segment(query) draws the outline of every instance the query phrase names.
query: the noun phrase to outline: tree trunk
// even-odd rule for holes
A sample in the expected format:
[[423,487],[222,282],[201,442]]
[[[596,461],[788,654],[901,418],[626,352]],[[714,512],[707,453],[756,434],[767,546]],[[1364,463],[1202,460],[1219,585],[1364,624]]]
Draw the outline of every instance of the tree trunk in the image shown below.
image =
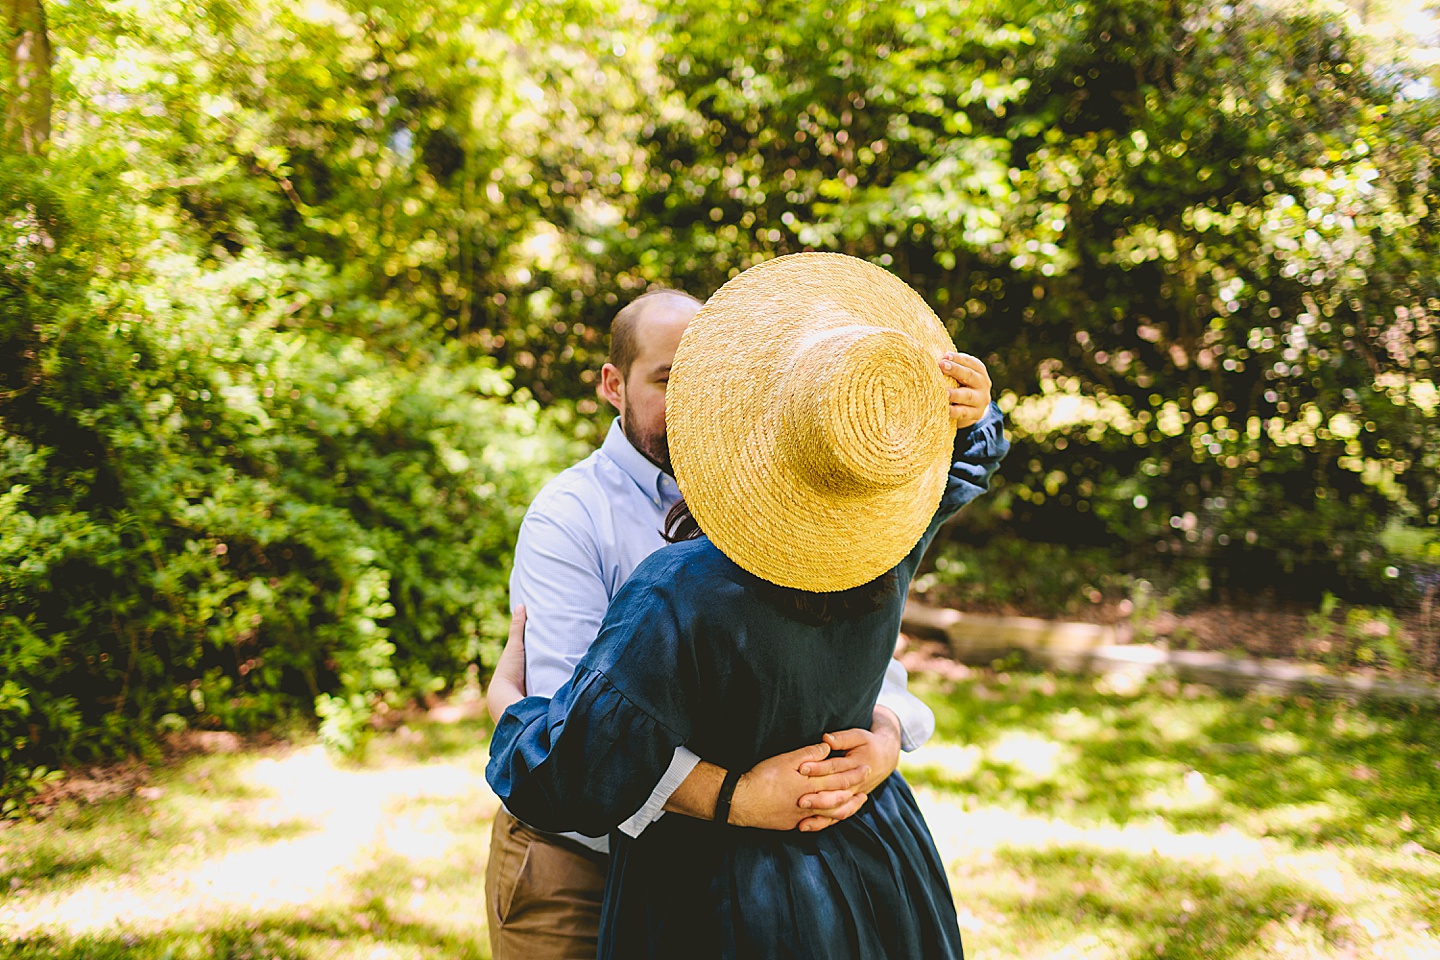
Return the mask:
[[0,0],[5,14],[7,69],[4,86],[4,124],[0,142],[4,149],[32,155],[39,154],[49,139],[52,107],[51,52],[42,0]]

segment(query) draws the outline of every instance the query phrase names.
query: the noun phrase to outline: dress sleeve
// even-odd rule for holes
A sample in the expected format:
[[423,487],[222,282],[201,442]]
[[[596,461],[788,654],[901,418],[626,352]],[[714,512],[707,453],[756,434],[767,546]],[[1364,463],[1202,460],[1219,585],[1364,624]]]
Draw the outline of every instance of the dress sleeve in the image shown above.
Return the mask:
[[907,586],[923,556],[942,525],[956,514],[961,508],[987,491],[990,480],[1009,450],[1010,444],[1004,433],[1004,415],[993,401],[980,420],[972,426],[957,431],[952,463],[938,508],[925,532],[909,555],[900,563],[899,572]]
[[653,557],[642,563],[616,597],[593,646],[553,698],[527,697],[507,708],[492,737],[487,781],[511,813],[538,829],[556,832],[574,831],[590,836],[602,836],[638,812],[672,766],[677,748],[687,741],[691,726],[687,707],[694,689],[694,670],[669,593],[654,585],[647,572],[666,565],[652,563]]

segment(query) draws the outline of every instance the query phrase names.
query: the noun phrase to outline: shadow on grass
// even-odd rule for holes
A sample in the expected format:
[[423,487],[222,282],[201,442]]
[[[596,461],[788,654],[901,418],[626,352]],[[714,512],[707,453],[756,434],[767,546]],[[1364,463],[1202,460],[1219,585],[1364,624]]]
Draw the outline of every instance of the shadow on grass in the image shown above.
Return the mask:
[[1020,890],[994,892],[989,901],[1016,918],[1016,925],[1037,939],[1071,941],[1077,930],[1108,928],[1124,938],[1125,955],[1168,960],[1206,960],[1237,955],[1282,923],[1316,947],[1331,941],[1329,922],[1336,912],[1336,905],[1314,891],[1275,877],[1222,877],[1157,856],[1137,856],[1072,848],[1037,851],[998,850],[996,860],[1026,879]]
[[1229,822],[1253,833],[1287,837],[1302,846],[1352,840],[1394,847],[1410,842],[1440,852],[1440,761],[1432,746],[1440,741],[1440,716],[1431,708],[1397,704],[1347,702],[1261,696],[1233,697],[1160,680],[1122,694],[1092,680],[1038,674],[998,673],[954,683],[930,681],[927,699],[936,711],[938,740],[979,748],[974,763],[961,770],[926,764],[922,753],[905,770],[912,783],[1022,807],[1042,815],[1124,822],[1158,815],[1180,830],[1211,830]]
[[441,956],[458,960],[489,960],[490,954],[483,926],[471,936],[460,936],[422,923],[398,921],[372,910],[364,915],[363,921],[332,916],[301,919],[252,919],[227,926],[174,929],[147,936],[125,935],[87,936],[67,940],[48,937],[0,943],[0,958],[7,960],[181,960],[314,960],[333,957],[342,949],[350,956],[385,956],[394,960]]
[[173,862],[177,855],[198,859],[238,843],[267,843],[298,836],[310,829],[305,823],[290,821],[276,823],[235,815],[236,807],[265,799],[269,794],[243,781],[237,772],[244,760],[237,756],[215,756],[189,759],[173,768],[161,770],[152,787],[158,792],[150,799],[134,796],[112,798],[93,803],[63,802],[43,822],[10,824],[0,835],[0,891],[61,889],[98,878],[134,873]]
[[111,933],[64,937],[51,935],[0,941],[0,960],[108,960],[122,958],[149,960],[325,960],[335,957],[384,957],[388,960],[440,957],[456,960],[488,960],[490,954],[479,885],[484,872],[483,846],[462,844],[451,859],[419,863],[394,855],[381,856],[372,866],[349,877],[346,894],[330,902],[263,914],[252,913],[178,922],[155,934]]

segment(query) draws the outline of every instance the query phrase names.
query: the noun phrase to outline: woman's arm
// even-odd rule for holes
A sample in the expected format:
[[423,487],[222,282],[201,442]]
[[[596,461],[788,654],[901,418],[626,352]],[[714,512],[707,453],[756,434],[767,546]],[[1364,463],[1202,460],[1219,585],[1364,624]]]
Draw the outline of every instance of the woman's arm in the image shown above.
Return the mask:
[[582,664],[553,698],[526,697],[507,707],[492,737],[487,781],[511,813],[537,829],[555,832],[575,831],[590,836],[603,836],[639,809],[659,781],[684,736],[628,702],[605,675]]
[[938,507],[928,527],[910,553],[897,567],[902,589],[907,589],[926,551],[941,527],[966,504],[988,491],[990,480],[1010,448],[1004,432],[1004,417],[998,407],[989,401],[990,381],[981,361],[967,355],[945,354],[940,361],[942,371],[958,383],[950,392],[950,417],[958,426],[955,439],[951,465]]
[[[832,748],[823,742],[762,761],[740,778],[731,809],[730,822],[738,825],[779,830],[798,828],[804,831],[820,830],[855,813],[866,801],[866,792],[853,789],[875,777],[858,752],[826,762],[824,770],[801,774],[802,765],[826,759]],[[521,605],[514,612],[507,641],[487,691],[487,706],[497,725],[508,708],[526,697],[524,647],[525,606]],[[710,819],[726,770],[702,760],[665,804],[665,809],[695,818]],[[892,761],[884,775],[894,770]],[[897,731],[895,754],[899,752]]]
[[[681,609],[673,596],[674,562],[662,551],[644,561],[614,598],[596,639],[570,679],[551,698],[525,697],[505,706],[492,737],[487,780],[511,813],[538,829],[559,832],[571,830],[598,837],[639,811],[671,764],[676,748],[688,739],[697,684],[696,665],[680,624]],[[519,691],[495,689],[497,708]]]

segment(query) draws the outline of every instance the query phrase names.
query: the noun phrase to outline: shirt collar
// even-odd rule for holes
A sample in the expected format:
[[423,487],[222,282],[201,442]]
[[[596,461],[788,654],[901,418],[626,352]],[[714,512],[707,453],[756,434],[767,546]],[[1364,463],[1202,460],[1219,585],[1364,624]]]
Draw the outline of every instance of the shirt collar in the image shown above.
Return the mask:
[[623,471],[657,507],[670,505],[679,499],[678,489],[673,478],[661,470],[635,448],[623,432],[619,417],[613,420],[601,448],[605,455]]

